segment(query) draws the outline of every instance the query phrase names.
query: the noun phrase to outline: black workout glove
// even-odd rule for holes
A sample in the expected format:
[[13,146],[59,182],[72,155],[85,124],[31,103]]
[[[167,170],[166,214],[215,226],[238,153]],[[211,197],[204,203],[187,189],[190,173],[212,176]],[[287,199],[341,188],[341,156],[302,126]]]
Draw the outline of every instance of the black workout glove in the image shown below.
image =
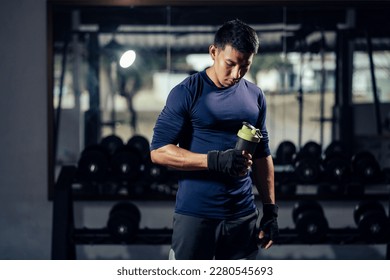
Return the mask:
[[208,162],[208,169],[212,171],[216,171],[231,175],[232,176],[238,176],[247,170],[246,159],[242,154],[242,150],[229,149],[225,151],[212,151],[208,152],[207,160]]
[[278,213],[278,206],[275,204],[264,204],[263,207],[263,216],[260,222],[260,230],[265,232],[265,240],[271,240],[275,241],[278,238],[279,234],[279,230],[277,221]]

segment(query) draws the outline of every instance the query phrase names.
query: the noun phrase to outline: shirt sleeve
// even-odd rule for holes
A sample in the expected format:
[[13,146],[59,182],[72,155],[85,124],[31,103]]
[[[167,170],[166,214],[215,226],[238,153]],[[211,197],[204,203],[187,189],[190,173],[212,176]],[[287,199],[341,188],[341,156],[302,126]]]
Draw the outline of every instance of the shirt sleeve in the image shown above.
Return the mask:
[[256,127],[259,128],[262,135],[263,136],[260,142],[257,146],[255,153],[254,158],[261,158],[269,156],[271,153],[269,146],[269,137],[268,132],[266,126],[266,120],[267,106],[265,97],[264,93],[260,90],[259,101],[258,100],[259,113],[259,117],[257,122]]
[[191,107],[192,102],[191,95],[188,89],[183,85],[178,85],[172,89],[167,99],[166,103],[155,124],[153,136],[151,144],[151,150],[154,150],[169,144],[173,144],[175,145],[179,143],[180,139],[183,134],[188,123]]

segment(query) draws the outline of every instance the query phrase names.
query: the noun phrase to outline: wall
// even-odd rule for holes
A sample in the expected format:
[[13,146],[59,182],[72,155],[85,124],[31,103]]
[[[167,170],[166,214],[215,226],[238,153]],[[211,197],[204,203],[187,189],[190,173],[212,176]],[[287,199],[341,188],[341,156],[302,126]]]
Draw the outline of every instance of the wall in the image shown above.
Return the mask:
[[51,225],[51,204],[47,200],[47,136],[46,45],[46,9],[44,0],[17,0],[15,1],[0,1],[0,86],[1,90],[0,99],[0,145],[1,149],[0,164],[0,259],[50,259]]

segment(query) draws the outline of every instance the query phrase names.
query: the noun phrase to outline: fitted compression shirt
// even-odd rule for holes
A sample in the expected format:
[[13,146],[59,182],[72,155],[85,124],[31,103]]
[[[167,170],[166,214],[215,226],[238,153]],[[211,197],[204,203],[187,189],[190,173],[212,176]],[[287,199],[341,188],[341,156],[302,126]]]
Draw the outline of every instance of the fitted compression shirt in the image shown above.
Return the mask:
[[[217,88],[204,71],[191,75],[171,90],[164,107],[157,120],[151,145],[151,151],[169,144],[177,145],[192,152],[206,154],[213,149],[222,151],[233,148],[237,140],[237,132],[245,121],[259,128],[263,137],[257,146],[254,158],[270,156],[268,133],[266,127],[266,106],[265,97],[260,88],[246,80],[242,79],[236,84],[227,88]],[[237,177],[206,170],[204,171],[179,171],[179,186],[176,198],[175,212],[196,217],[221,219],[241,217],[253,212],[256,208],[252,191],[252,181],[249,175]]]

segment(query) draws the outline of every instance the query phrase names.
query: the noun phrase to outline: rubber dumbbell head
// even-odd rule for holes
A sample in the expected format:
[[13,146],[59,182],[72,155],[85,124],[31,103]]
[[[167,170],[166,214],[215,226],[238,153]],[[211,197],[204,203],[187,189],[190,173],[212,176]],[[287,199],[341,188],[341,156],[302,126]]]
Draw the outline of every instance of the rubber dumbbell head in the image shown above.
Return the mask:
[[292,214],[298,236],[304,243],[316,243],[324,241],[328,231],[329,227],[322,208],[321,205],[316,202],[312,201],[301,201],[294,206]]
[[288,164],[292,164],[293,160],[293,157],[296,152],[296,147],[294,143],[290,141],[282,141],[279,145],[276,151],[276,158],[275,160],[277,164],[282,164],[280,165]]
[[169,180],[169,173],[167,167],[157,164],[151,163],[151,162],[147,164],[145,168],[146,178],[148,182],[148,183],[153,184],[153,183],[162,184],[167,183]]
[[354,220],[362,237],[368,242],[383,242],[390,239],[389,234],[390,224],[384,208],[379,202],[371,201],[369,202],[362,202],[355,207],[354,214]]
[[123,147],[124,143],[122,139],[118,136],[114,135],[110,135],[105,137],[100,141],[100,145],[106,149],[108,151],[109,155],[113,155],[116,151],[122,147]]
[[322,153],[322,149],[321,145],[313,141],[309,141],[305,143],[305,144],[299,152],[307,157],[311,157],[316,159],[320,159]]
[[127,145],[138,150],[143,159],[149,161],[150,157],[150,146],[149,142],[146,137],[145,137],[141,135],[133,135],[135,136],[131,137],[127,143]]
[[296,175],[296,178],[302,183],[312,183],[316,182],[319,178],[321,174],[321,165],[319,160],[311,157],[308,157],[304,154],[299,153],[294,160],[295,162],[294,167],[294,171]]
[[109,157],[107,151],[99,145],[92,145],[85,148],[82,152],[78,162],[78,171],[79,175],[82,180],[95,181],[100,181],[106,178],[109,170]]
[[338,154],[336,155],[341,155],[346,158],[348,159],[350,156],[349,156],[346,148],[344,143],[340,142],[342,141],[332,141],[326,148],[324,151],[324,157],[326,158],[330,158],[334,156],[332,155]]
[[350,173],[349,162],[342,154],[338,153],[334,153],[327,156],[323,159],[323,166],[325,177],[328,180],[332,182],[338,183],[347,181],[349,177]]
[[107,227],[110,234],[115,241],[120,242],[130,242],[134,241],[139,230],[139,226],[141,217],[141,214],[138,208],[135,204],[127,202],[116,203],[109,213],[109,218],[107,223]]
[[128,146],[124,146],[115,152],[111,159],[111,166],[114,176],[119,179],[124,180],[134,181],[138,179],[141,175],[142,169],[144,168],[144,164],[141,156],[138,150],[134,148]]
[[352,170],[353,174],[360,178],[363,182],[370,183],[372,183],[377,182],[380,177],[380,167],[376,159],[373,154],[367,151],[363,151],[355,154],[352,158],[351,162]]

